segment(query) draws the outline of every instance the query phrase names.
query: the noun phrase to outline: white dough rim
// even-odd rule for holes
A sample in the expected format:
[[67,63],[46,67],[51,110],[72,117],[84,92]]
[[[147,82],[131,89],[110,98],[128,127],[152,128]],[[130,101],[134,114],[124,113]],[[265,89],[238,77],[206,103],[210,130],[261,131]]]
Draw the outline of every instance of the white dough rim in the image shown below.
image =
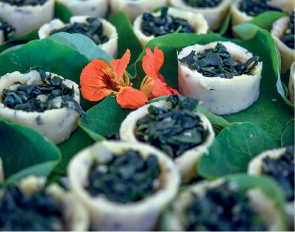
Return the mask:
[[[25,85],[40,84],[42,83],[40,75],[36,70],[32,70],[28,73],[22,74],[19,72],[8,73],[0,78],[0,117],[8,119],[20,125],[30,127],[40,132],[41,133],[54,143],[58,144],[63,142],[69,138],[72,132],[76,130],[78,126],[78,122],[80,117],[78,113],[74,110],[66,107],[58,109],[45,110],[44,112],[28,112],[20,110],[16,110],[6,107],[3,103],[3,89],[8,89],[14,82],[18,81]],[[66,79],[63,83],[70,88],[74,87],[75,93],[73,99],[80,105],[80,93],[78,85],[74,82]],[[38,116],[43,123],[44,124],[38,124],[37,120]],[[63,79],[65,79],[58,75],[57,76]],[[51,129],[55,127],[55,130]]]
[[231,4],[231,0],[224,0],[219,4],[215,7],[200,8],[192,7],[188,5],[182,0],[169,0],[170,5],[184,10],[189,11],[196,13],[200,13],[203,15],[207,22],[211,30],[215,31],[215,30],[219,29],[227,14],[229,10]]
[[[186,221],[182,212],[185,208],[189,206],[193,199],[192,193],[196,194],[201,197],[206,194],[207,190],[212,189],[219,186],[224,183],[225,179],[218,179],[213,181],[205,180],[191,186],[179,194],[178,198],[173,202],[171,209],[167,212],[166,219],[167,230],[174,231],[185,231],[185,226],[183,225]],[[264,192],[257,188],[246,191],[250,201],[250,203],[259,216],[260,215],[267,224],[268,230],[272,231],[276,231],[285,230],[284,220],[280,213],[276,208],[277,207],[275,203],[271,198],[267,196]]]
[[136,1],[126,0],[110,0],[111,11],[112,15],[116,15],[121,11],[125,13],[126,15],[130,20],[132,23],[136,18],[136,17],[143,13],[147,11],[151,11],[151,12],[157,9],[162,7],[166,7],[168,5],[167,0],[140,0]]
[[[196,98],[203,102],[201,106],[214,114],[220,115],[236,113],[245,109],[252,105],[257,100],[259,96],[261,75],[263,66],[261,61],[252,71],[252,75],[247,75],[235,76],[231,79],[227,79],[219,77],[206,77],[194,70],[192,70],[185,64],[178,61],[178,69],[179,91],[182,95],[189,97]],[[178,54],[178,60],[190,54],[193,49],[196,53],[200,53],[204,52],[204,49],[213,48],[219,43],[223,44],[234,59],[243,63],[253,56],[253,54],[244,48],[235,44],[236,43],[228,42],[218,41],[203,45],[198,45],[198,44],[186,47]]]
[[[205,140],[202,144],[195,147],[186,151],[174,160],[174,162],[177,167],[178,168],[182,178],[182,182],[185,183],[198,176],[197,170],[197,166],[200,160],[204,154],[208,154],[208,150],[214,141],[215,135],[213,128],[210,122],[206,117],[206,116],[200,113],[193,113],[197,115],[201,118],[201,123],[208,132],[207,138]],[[160,102],[151,103],[141,107],[134,111],[129,114],[122,123],[120,127],[120,139],[123,141],[135,143],[140,143],[136,138],[135,134],[137,121],[143,117],[148,114],[148,107],[152,105],[156,107],[171,108],[171,103],[166,101],[158,101]]]
[[292,66],[291,64],[290,76],[288,88],[289,94],[289,99],[293,105],[295,100],[295,95],[294,90],[295,92],[295,62],[293,62]]
[[[115,59],[117,57],[118,47],[118,34],[116,29],[111,23],[104,19],[100,18],[99,18],[101,21],[103,25],[103,34],[108,37],[109,41],[105,43],[98,46],[113,58]],[[43,25],[39,30],[38,33],[40,39],[43,39],[49,36],[51,31],[55,29],[60,29],[71,24],[75,23],[88,23],[87,20],[88,16],[72,16],[70,19],[70,23],[68,24],[63,23],[60,19],[55,19],[48,23]]]
[[[205,34],[207,33],[209,28],[207,23],[205,19],[202,14],[198,13],[186,12],[186,11],[174,8],[168,8],[168,15],[170,15],[174,17],[175,18],[180,18],[188,21],[188,24],[191,25],[195,34]],[[143,33],[142,26],[142,14],[137,17],[133,23],[133,26],[135,34],[143,47],[151,40],[155,38],[155,36],[147,36]],[[161,15],[161,12],[153,12],[152,15],[157,17]]]
[[55,0],[59,3],[67,7],[71,12],[74,16],[87,15],[85,16],[92,17],[102,17],[102,18],[106,16],[108,11],[108,0]]
[[[79,199],[88,210],[91,216],[92,221],[91,225],[94,230],[150,230],[154,229],[161,212],[167,207],[169,203],[177,194],[180,183],[180,177],[177,169],[172,160],[159,150],[145,144],[133,143],[129,143],[118,141],[101,141],[83,150],[74,156],[70,162],[67,171],[70,183],[71,192]],[[138,202],[123,204],[110,201],[103,197],[93,197],[84,187],[88,185],[88,180],[89,170],[92,166],[93,160],[104,162],[108,156],[105,151],[110,151],[115,155],[121,155],[123,151],[130,149],[139,151],[142,156],[146,158],[151,154],[157,156],[161,169],[161,173],[159,178],[163,187],[155,193]]]
[[290,21],[290,17],[282,17],[274,22],[272,26],[271,33],[271,35],[275,42],[276,46],[280,53],[281,57],[281,72],[284,73],[288,70],[289,70],[293,62],[295,62],[295,49],[293,49],[289,48],[286,44],[281,41],[285,34],[285,32],[288,28],[288,25]]

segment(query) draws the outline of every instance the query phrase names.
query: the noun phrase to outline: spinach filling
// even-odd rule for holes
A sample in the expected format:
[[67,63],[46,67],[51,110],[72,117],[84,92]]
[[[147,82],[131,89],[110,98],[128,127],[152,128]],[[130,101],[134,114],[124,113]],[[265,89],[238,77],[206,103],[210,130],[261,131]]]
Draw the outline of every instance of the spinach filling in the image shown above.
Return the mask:
[[271,0],[242,0],[241,4],[240,5],[240,10],[250,16],[255,17],[264,12],[271,11],[277,11],[281,12],[283,11],[279,8],[270,6],[267,2]]
[[142,19],[142,29],[143,33],[147,36],[154,36],[156,37],[161,36],[172,33],[193,33],[193,29],[191,25],[189,25],[187,21],[183,19],[179,18],[175,18],[167,13],[168,12],[168,8],[166,7],[161,9],[161,15],[157,17],[155,17],[150,13],[144,13]]
[[110,161],[104,164],[94,165],[90,171],[89,180],[90,186],[89,184],[88,190],[92,196],[96,196],[102,194],[111,201],[120,203],[137,202],[154,193],[160,186],[159,180],[157,179],[160,173],[160,168],[157,157],[151,154],[145,161],[137,151],[131,150],[127,150],[122,155],[116,156],[114,155]]
[[262,173],[273,177],[281,187],[285,196],[285,200],[289,202],[294,200],[294,167],[295,169],[294,160],[294,146],[289,146],[291,147],[287,147],[287,150],[283,155],[276,159],[274,158],[267,157],[262,160]]
[[70,88],[63,84],[63,79],[57,76],[53,76],[52,74],[47,75],[43,68],[35,67],[40,74],[43,84],[37,85],[23,85],[19,82],[15,82],[9,89],[3,89],[3,99],[4,105],[11,109],[27,111],[28,112],[44,112],[45,110],[56,109],[66,107],[74,109],[80,116],[86,119],[86,115],[81,106],[73,99],[75,94],[74,87]]
[[20,6],[18,7],[30,5],[33,6],[42,5],[48,0],[0,0],[2,2],[9,3],[11,5]]
[[295,47],[295,34],[294,36],[295,30],[295,23],[294,25],[295,12],[293,11],[290,16],[290,20],[288,29],[287,29],[283,38],[282,37],[282,42],[286,44],[289,48],[294,49]]
[[25,196],[18,188],[14,186],[10,186],[5,189],[4,196],[0,204],[0,230],[3,231],[61,231],[66,229],[65,224],[63,220],[63,216],[61,212],[62,208],[52,197],[53,196],[48,195],[43,191],[37,192],[30,196]]
[[100,19],[96,18],[87,18],[88,25],[87,23],[75,23],[64,27],[60,29],[54,30],[50,32],[50,35],[61,32],[66,32],[71,34],[78,33],[86,36],[92,40],[95,44],[99,45],[108,42],[108,37],[103,34],[103,25]]
[[0,18],[0,31],[3,31],[4,36],[4,40],[6,41],[10,39],[14,36],[15,32],[15,28],[7,23],[6,21]]
[[211,7],[215,7],[223,1],[221,0],[183,0],[185,1],[187,5],[194,7],[202,8]]
[[202,197],[195,195],[192,204],[186,209],[185,214],[188,221],[188,226],[187,230],[192,231],[266,231],[267,229],[262,220],[254,211],[251,206],[248,198],[245,192],[240,191],[233,186],[233,183],[226,182],[221,185],[213,189],[208,190],[205,195]]
[[207,136],[208,132],[201,123],[199,116],[195,115],[193,111],[195,110],[198,104],[198,100],[178,95],[173,95],[167,98],[167,102],[172,102],[172,108],[170,109],[156,107],[151,105],[148,109],[148,114],[137,121],[136,126],[137,124],[136,135],[138,140],[152,145],[162,150],[174,159],[179,156],[184,152],[203,143]]
[[254,56],[246,61],[244,64],[240,62],[235,62],[230,53],[228,52],[226,47],[219,42],[214,49],[205,49],[204,53],[200,53],[196,54],[193,50],[189,55],[181,59],[180,58],[180,62],[188,65],[190,69],[195,70],[202,74],[203,76],[208,77],[219,77],[228,79],[232,79],[235,76],[240,76],[244,74],[247,75],[251,75],[251,71],[257,66],[259,58],[258,56]]

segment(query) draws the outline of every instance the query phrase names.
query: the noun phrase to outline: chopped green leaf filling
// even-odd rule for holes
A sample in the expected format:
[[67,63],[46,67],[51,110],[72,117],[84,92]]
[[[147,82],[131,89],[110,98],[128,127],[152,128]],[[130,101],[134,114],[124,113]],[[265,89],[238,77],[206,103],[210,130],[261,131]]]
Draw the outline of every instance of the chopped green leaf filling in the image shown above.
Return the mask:
[[81,117],[86,118],[86,114],[78,103],[74,99],[74,87],[70,88],[63,84],[63,79],[57,76],[53,76],[52,74],[47,75],[42,68],[36,68],[40,75],[42,80],[43,84],[39,85],[23,85],[19,82],[15,82],[9,89],[3,89],[3,99],[4,105],[12,109],[25,111],[30,112],[44,112],[45,110],[56,109],[66,107],[74,109]]
[[157,147],[165,152],[174,159],[179,156],[184,152],[203,143],[207,136],[207,132],[203,126],[199,117],[195,114],[193,112],[196,108],[198,104],[198,100],[178,95],[173,95],[167,98],[167,101],[172,103],[172,107],[171,109],[155,107],[151,105],[148,109],[149,113],[145,116],[137,121],[137,126],[136,135],[139,140]]
[[63,27],[63,28],[51,31],[50,35],[61,32],[66,32],[71,34],[78,33],[86,36],[92,40],[95,44],[99,45],[108,42],[108,37],[103,34],[103,25],[100,19],[96,18],[87,18],[88,25],[87,23],[75,23],[68,26]]
[[10,39],[14,36],[15,32],[15,28],[7,23],[6,21],[0,18],[0,31],[3,31],[5,41],[9,40]]
[[279,12],[283,11],[279,8],[270,6],[267,2],[271,0],[242,0],[241,4],[240,5],[240,10],[250,16],[255,17],[264,12],[271,11],[279,11]]
[[161,9],[161,15],[157,17],[155,17],[150,13],[144,13],[142,19],[142,27],[143,33],[147,36],[154,36],[156,37],[161,36],[172,33],[193,33],[193,29],[191,25],[189,25],[187,21],[183,19],[179,18],[175,18],[167,13],[168,12],[168,8],[166,7]]
[[47,0],[0,0],[2,2],[8,3],[12,5],[21,6],[25,6],[30,5],[35,6],[39,5],[43,5]]
[[180,62],[188,65],[190,69],[195,70],[202,74],[203,76],[208,77],[219,77],[228,79],[232,79],[235,76],[240,76],[244,74],[247,75],[251,75],[251,71],[257,66],[259,58],[258,56],[255,56],[246,61],[244,64],[240,62],[235,62],[231,55],[227,50],[225,46],[220,43],[218,43],[214,49],[205,49],[205,52],[196,54],[194,50],[186,57],[180,59]]
[[187,230],[192,231],[266,231],[267,229],[262,219],[255,213],[245,192],[238,190],[233,183],[225,182],[225,183],[213,189],[208,190],[205,195],[201,197],[194,194],[194,199],[191,205],[187,208],[185,213],[188,221],[188,226]]
[[283,155],[276,159],[274,158],[267,157],[262,160],[262,173],[273,177],[281,187],[285,196],[285,200],[291,202],[289,201],[294,201],[294,171],[295,167],[294,162],[294,146],[289,146],[291,147],[287,147],[287,150]]
[[127,150],[122,155],[114,156],[110,161],[104,164],[95,165],[93,166],[89,176],[89,184],[88,190],[92,196],[97,196],[101,194],[111,201],[120,203],[137,202],[154,193],[160,186],[160,181],[158,177],[160,173],[160,168],[157,157],[151,154],[145,161],[137,151],[131,150]]
[[0,230],[3,231],[62,231],[66,229],[65,224],[63,220],[62,209],[60,205],[49,195],[43,191],[37,192],[30,196],[25,196],[18,188],[14,186],[10,186],[5,189],[4,195],[1,201],[0,206]]
[[290,16],[290,20],[288,29],[287,29],[283,38],[282,37],[282,42],[286,44],[289,48],[294,49],[295,47],[295,26],[294,22],[295,18],[295,12],[293,11]]
[[223,0],[183,0],[185,1],[187,5],[194,7],[200,8],[211,7],[215,7]]

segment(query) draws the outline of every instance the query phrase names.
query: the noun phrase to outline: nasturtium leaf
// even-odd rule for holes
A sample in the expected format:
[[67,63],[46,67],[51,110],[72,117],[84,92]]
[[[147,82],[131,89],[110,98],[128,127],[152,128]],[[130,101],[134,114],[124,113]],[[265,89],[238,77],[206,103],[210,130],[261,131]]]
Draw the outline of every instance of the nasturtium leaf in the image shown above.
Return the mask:
[[[252,24],[247,24],[249,28],[249,33],[253,33],[254,37],[246,41],[241,41],[234,39],[228,39],[216,34],[199,35],[189,34],[173,34],[162,37],[156,38],[149,42],[146,47],[150,47],[153,49],[157,44],[164,53],[165,59],[160,72],[164,77],[169,87],[178,89],[178,73],[177,52],[185,47],[196,44],[206,44],[215,41],[231,41],[247,49],[255,55],[259,56],[264,65],[260,89],[260,95],[258,101],[248,108],[238,113],[221,116],[230,123],[237,122],[250,122],[258,126],[263,129],[275,139],[279,141],[286,126],[287,122],[293,118],[293,114],[285,103],[276,86],[279,80],[279,74],[280,58],[274,42],[269,33]],[[131,75],[136,75],[136,78],[131,80],[136,88],[139,88],[141,82],[145,75],[142,68],[142,57],[146,54],[143,51],[136,63],[133,64],[127,69]]]
[[230,174],[246,172],[249,161],[254,157],[263,151],[279,147],[279,143],[263,130],[251,123],[234,123],[222,130],[220,134],[215,139],[214,143],[209,149],[209,154],[207,155],[203,156],[198,166],[198,171],[202,177],[212,179]]
[[73,156],[81,150],[88,146],[92,145],[95,141],[89,137],[81,128],[78,128],[71,136],[68,140],[57,146],[60,150],[62,154],[62,159],[60,163],[58,164],[54,170],[56,173],[65,174],[66,172],[67,167],[68,163]]
[[231,6],[221,26],[218,31],[216,31],[214,32],[221,35],[225,35],[228,31],[230,29],[229,25],[230,26],[231,17],[232,11],[232,9]]
[[131,111],[132,110],[122,108],[117,104],[116,99],[114,95],[109,95],[97,105],[86,112],[88,123],[84,120],[80,118],[79,125],[90,137],[96,141],[100,141],[100,140],[104,139],[104,136],[110,136],[114,134],[119,132],[119,129],[122,122]]
[[[71,80],[75,82],[79,85],[80,81],[80,75],[83,69],[89,62],[87,58],[79,52],[72,49],[66,46],[60,44],[54,41],[47,39],[32,41],[16,50],[12,50],[7,52],[0,56],[0,76],[16,71],[24,73],[32,67],[38,66],[42,67],[46,71],[51,72],[59,75],[67,79]],[[90,102],[86,100],[81,96],[80,102],[82,107],[85,111],[97,103]]]
[[122,11],[118,15],[110,19],[110,22],[116,27],[118,35],[118,53],[117,58],[121,58],[128,48],[131,52],[131,57],[130,64],[131,64],[136,61],[137,58],[140,54],[142,50],[142,47],[140,43],[133,30],[133,27],[130,21],[127,17]]
[[64,22],[65,23],[69,23],[70,21],[71,16],[72,18],[72,14],[71,12],[67,7],[60,3],[56,2],[55,3],[55,7],[54,18],[58,18]]
[[105,61],[109,63],[112,58],[104,51],[90,39],[86,36],[79,34],[71,34],[63,32],[62,32],[50,36],[45,39],[47,40],[51,40],[55,41],[55,42],[68,47],[72,49],[81,53],[81,54],[85,56],[91,61],[95,59],[100,59]]
[[294,123],[294,119],[292,120],[290,120],[287,125],[285,130],[282,134],[281,144],[283,148],[284,147],[292,145],[294,146],[294,132],[295,134],[294,127],[295,127]]
[[38,39],[38,29],[37,29],[25,35],[16,37],[9,40],[3,43],[0,47],[0,52],[1,52],[11,47],[18,45],[23,44],[29,41],[36,39]]
[[3,161],[3,167],[5,175],[5,182],[15,181],[23,177],[30,175],[43,176],[47,176],[59,162],[61,154],[59,149],[51,142],[38,132],[28,127],[23,127],[4,118],[0,118],[0,156]]

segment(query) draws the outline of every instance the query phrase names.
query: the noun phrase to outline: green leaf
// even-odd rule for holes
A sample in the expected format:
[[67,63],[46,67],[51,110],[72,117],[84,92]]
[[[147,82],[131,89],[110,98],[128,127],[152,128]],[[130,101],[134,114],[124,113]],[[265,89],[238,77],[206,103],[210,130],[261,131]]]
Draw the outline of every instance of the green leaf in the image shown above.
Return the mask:
[[79,52],[85,56],[91,61],[95,59],[100,59],[105,61],[109,63],[113,59],[90,39],[86,36],[79,34],[71,34],[62,32],[62,33],[53,34],[45,39],[56,41],[55,42],[68,47],[74,50]]
[[122,122],[131,111],[131,110],[122,108],[117,104],[116,99],[114,95],[110,95],[107,97],[97,105],[86,112],[88,123],[81,119],[79,121],[79,125],[90,137],[96,141],[101,141],[106,136],[110,136],[114,134],[119,132],[119,129]]
[[198,171],[202,177],[210,179],[236,173],[247,172],[247,167],[250,160],[263,151],[279,147],[279,143],[263,130],[251,123],[233,123],[222,131],[215,139],[214,143],[209,149],[209,155],[203,156],[198,166]]
[[[79,52],[72,49],[66,46],[60,44],[49,39],[44,39],[42,40],[38,40],[32,41],[16,50],[12,50],[7,52],[0,56],[0,76],[16,71],[24,73],[32,67],[37,66],[43,67],[45,71],[53,72],[67,79],[71,80],[75,82],[79,85],[80,81],[80,75],[83,69],[89,62],[87,58]],[[86,100],[81,96],[81,105],[84,110],[91,108],[96,103],[90,102]]]
[[232,7],[230,7],[230,8],[225,19],[224,20],[220,28],[216,33],[220,34],[221,35],[225,35],[227,33],[228,29],[230,29],[229,25],[230,25],[232,11]]
[[295,134],[294,129],[295,125],[294,124],[294,119],[293,119],[289,121],[284,132],[283,131],[281,142],[282,147],[284,147],[292,145],[294,146],[294,132]]
[[62,159],[61,161],[54,170],[56,172],[61,174],[65,174],[66,172],[67,167],[68,163],[73,156],[81,150],[88,146],[92,145],[95,142],[80,128],[78,128],[71,136],[68,140],[58,146],[60,150],[62,153]]
[[258,188],[264,192],[270,198],[275,201],[277,208],[280,212],[283,219],[285,223],[285,229],[283,230],[287,230],[287,219],[285,209],[285,203],[283,194],[280,187],[277,184],[271,177],[265,176],[250,176],[243,174],[239,174],[235,175],[228,176],[225,178],[235,183],[238,185],[239,189],[246,191],[250,189]]
[[14,181],[26,176],[30,175],[43,176],[47,176],[58,163],[60,159],[61,154],[58,148],[51,142],[38,132],[30,128],[21,126],[1,117],[0,120],[0,156],[3,161],[3,166],[6,182]]
[[40,38],[38,36],[38,29],[35,30],[25,35],[13,38],[7,41],[3,44],[0,47],[0,53],[9,48],[14,46],[26,43],[29,41]]
[[55,7],[54,18],[58,18],[61,19],[64,23],[68,23],[70,22],[70,18],[73,16],[69,9],[67,7],[60,3],[56,2],[55,3]]
[[[235,114],[221,116],[230,123],[239,122],[250,122],[258,126],[263,129],[275,139],[279,141],[287,123],[293,118],[293,114],[285,103],[277,88],[277,84],[279,80],[279,76],[280,58],[274,42],[270,35],[267,31],[263,30],[252,24],[247,24],[252,31],[255,31],[255,36],[250,40],[246,41],[242,41],[225,38],[215,34],[200,35],[188,34],[177,34],[167,35],[163,37],[156,38],[148,43],[147,46],[153,49],[157,44],[164,53],[165,60],[160,72],[164,76],[168,86],[178,89],[178,74],[177,51],[180,51],[184,47],[196,44],[206,44],[215,41],[231,41],[247,49],[255,55],[259,56],[264,65],[261,82],[260,95],[258,101],[247,109]],[[136,63],[135,63],[128,68],[129,73],[136,75],[135,79],[131,80],[136,88],[139,88],[141,82],[145,75],[142,68],[142,58],[145,54],[143,51]]]
[[142,47],[133,30],[133,27],[130,21],[127,17],[122,11],[118,15],[110,19],[110,22],[116,27],[119,38],[118,41],[118,55],[117,55],[119,58],[123,56],[127,49],[130,49],[131,53],[131,57],[130,64],[131,64],[136,61],[137,58],[140,54],[142,50]]

